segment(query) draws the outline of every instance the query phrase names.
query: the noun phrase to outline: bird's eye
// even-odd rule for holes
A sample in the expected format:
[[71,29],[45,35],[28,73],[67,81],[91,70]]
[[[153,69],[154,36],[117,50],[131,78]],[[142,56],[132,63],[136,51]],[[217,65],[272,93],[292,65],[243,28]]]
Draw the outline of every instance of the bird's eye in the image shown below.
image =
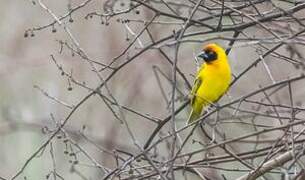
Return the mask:
[[213,51],[207,51],[206,54],[207,54],[206,59],[203,59],[207,62],[210,62],[216,60],[217,58],[217,54]]
[[211,62],[217,59],[217,55],[216,52],[208,50],[205,51],[201,54],[198,56],[201,57],[204,61],[208,62]]

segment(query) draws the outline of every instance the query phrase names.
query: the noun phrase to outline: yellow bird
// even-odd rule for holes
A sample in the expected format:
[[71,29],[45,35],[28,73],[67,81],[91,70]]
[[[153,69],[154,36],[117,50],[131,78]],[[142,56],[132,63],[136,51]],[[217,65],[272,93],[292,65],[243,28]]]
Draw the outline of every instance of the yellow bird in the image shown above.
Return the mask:
[[204,61],[197,73],[195,81],[193,87],[191,91],[191,103],[192,109],[189,117],[187,123],[189,124],[197,120],[200,116],[203,108],[218,101],[227,90],[231,81],[231,69],[224,49],[216,44],[209,44],[204,46],[202,51],[198,57],[203,59]]

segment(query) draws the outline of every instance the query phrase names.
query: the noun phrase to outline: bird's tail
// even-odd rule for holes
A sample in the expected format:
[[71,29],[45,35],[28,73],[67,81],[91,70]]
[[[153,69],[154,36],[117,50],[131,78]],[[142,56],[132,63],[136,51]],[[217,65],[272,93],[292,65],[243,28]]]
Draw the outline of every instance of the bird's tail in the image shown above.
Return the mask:
[[[198,120],[199,120],[200,117],[202,113],[202,111],[208,104],[200,102],[201,103],[196,102],[192,105],[192,109],[191,112],[187,121],[187,125],[192,123]],[[204,115],[207,112],[203,112]]]

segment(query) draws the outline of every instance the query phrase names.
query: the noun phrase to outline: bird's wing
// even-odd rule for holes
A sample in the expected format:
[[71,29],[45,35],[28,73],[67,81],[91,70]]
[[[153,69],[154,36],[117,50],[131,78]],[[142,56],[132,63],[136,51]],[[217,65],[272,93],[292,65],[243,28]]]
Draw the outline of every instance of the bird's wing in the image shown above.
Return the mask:
[[197,96],[197,94],[196,96],[197,92],[203,81],[202,80],[199,76],[197,79],[196,77],[196,79],[193,86],[191,93],[191,103],[193,106],[193,102],[194,103]]

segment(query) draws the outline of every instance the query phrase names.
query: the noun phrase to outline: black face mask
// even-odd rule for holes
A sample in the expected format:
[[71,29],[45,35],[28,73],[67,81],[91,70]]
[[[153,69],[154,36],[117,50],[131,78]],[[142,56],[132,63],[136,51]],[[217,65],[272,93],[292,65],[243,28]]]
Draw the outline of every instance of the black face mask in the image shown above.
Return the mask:
[[203,51],[202,53],[197,56],[201,58],[204,60],[204,61],[208,63],[213,61],[217,59],[217,55],[214,51],[206,50],[208,51]]

